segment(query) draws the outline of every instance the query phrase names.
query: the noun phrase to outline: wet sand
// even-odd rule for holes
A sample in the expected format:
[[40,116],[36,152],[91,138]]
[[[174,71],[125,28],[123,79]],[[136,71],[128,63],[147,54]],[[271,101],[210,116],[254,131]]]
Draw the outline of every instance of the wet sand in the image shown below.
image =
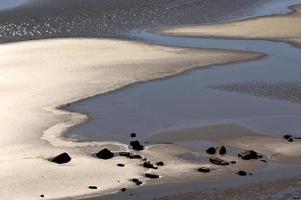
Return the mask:
[[230,146],[235,148],[242,149],[254,149],[259,152],[267,156],[269,159],[285,163],[301,163],[301,140],[297,140],[294,142],[290,143],[285,140],[271,136],[267,134],[259,134],[252,131],[239,125],[233,124],[224,124],[226,125],[206,126],[208,127],[193,128],[185,130],[174,131],[155,134],[152,138],[156,141],[165,142],[181,142],[198,141],[196,140],[204,141],[208,141],[222,145]]
[[301,104],[301,83],[292,81],[293,82],[282,82],[284,83],[276,82],[272,83],[260,82],[252,82],[234,83],[228,84],[214,85],[208,86],[209,88],[221,90],[225,91],[234,92],[252,95],[260,97],[266,97],[277,100],[281,100],[288,101],[288,102]]

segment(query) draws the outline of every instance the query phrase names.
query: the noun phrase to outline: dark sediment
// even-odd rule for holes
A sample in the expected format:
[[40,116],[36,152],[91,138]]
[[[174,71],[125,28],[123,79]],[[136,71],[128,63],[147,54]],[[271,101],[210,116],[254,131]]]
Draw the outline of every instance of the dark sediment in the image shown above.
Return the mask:
[[277,100],[283,100],[288,101],[294,103],[301,103],[301,82],[293,81],[295,82],[278,82],[274,83],[256,82],[235,83],[220,85],[209,86],[209,88],[228,91],[230,92],[234,92],[252,95],[260,97],[266,97]]
[[215,22],[245,14],[247,10],[251,10],[264,3],[264,0],[225,0],[185,0],[125,0],[47,0],[43,1],[35,0],[27,4],[13,9],[0,11],[0,43],[46,38],[69,37],[110,37],[114,36],[125,37],[120,34],[130,30],[165,25],[185,24]]

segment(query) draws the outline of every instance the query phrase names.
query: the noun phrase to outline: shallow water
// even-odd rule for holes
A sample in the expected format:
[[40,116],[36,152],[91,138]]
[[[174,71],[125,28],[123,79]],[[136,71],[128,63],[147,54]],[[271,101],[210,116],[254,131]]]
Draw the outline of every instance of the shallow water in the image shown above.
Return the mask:
[[265,41],[243,40],[203,39],[154,35],[146,32],[134,32],[133,35],[148,42],[172,46],[229,49],[233,50],[254,51],[268,54],[264,59],[220,66],[215,66],[204,69],[191,71],[179,76],[166,79],[137,84],[118,91],[79,102],[72,105],[68,110],[86,113],[91,117],[88,122],[72,129],[70,135],[91,140],[115,140],[123,142],[128,142],[130,132],[137,132],[141,139],[148,140],[153,133],[164,130],[223,123],[238,123],[246,126],[256,131],[266,132],[278,136],[286,132],[301,132],[300,122],[301,116],[301,105],[283,101],[278,101],[241,94],[232,93],[210,89],[209,85],[245,82],[287,82],[300,80],[301,70],[299,63],[301,62],[301,50],[285,43]]
[[1,0],[0,3],[0,10],[8,9],[11,8],[21,5],[29,0]]

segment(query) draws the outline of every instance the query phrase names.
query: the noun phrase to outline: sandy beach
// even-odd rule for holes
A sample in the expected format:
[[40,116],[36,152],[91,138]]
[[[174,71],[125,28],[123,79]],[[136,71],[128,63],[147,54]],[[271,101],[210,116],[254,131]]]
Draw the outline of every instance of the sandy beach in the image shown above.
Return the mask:
[[[176,182],[220,180],[235,176],[252,176],[252,173],[268,168],[270,163],[293,165],[301,165],[301,140],[295,137],[293,142],[264,133],[256,132],[237,124],[227,124],[207,126],[156,133],[151,137],[158,143],[146,144],[144,151],[135,151],[127,144],[114,141],[78,141],[64,136],[70,128],[85,122],[91,117],[86,114],[69,112],[62,109],[75,102],[111,92],[134,84],[181,74],[194,69],[216,66],[222,68],[224,64],[238,63],[263,58],[263,53],[217,49],[173,47],[120,39],[82,38],[70,36],[92,37],[109,35],[122,31],[115,26],[120,19],[125,25],[122,30],[154,25],[153,18],[154,12],[144,19],[147,22],[127,23],[122,20],[128,19],[127,11],[122,17],[109,17],[110,28],[91,29],[83,34],[84,28],[77,32],[67,27],[61,32],[37,31],[32,15],[20,22],[21,15],[16,14],[16,10],[23,14],[31,12],[32,7],[21,7],[4,11],[2,17],[8,16],[7,22],[1,22],[1,42],[0,49],[0,118],[1,124],[0,173],[1,183],[0,199],[80,199],[97,197],[117,192],[124,188],[133,189],[141,185],[154,186]],[[301,44],[300,7],[295,7],[295,12],[288,15],[264,17],[222,24],[201,26],[186,26],[155,29],[156,33],[169,35],[203,37],[223,37],[254,39],[266,39]],[[213,155],[205,151],[198,151],[188,146],[178,144],[178,142],[207,142],[217,147]],[[301,179],[297,178],[273,182],[273,189],[266,187],[268,194],[272,193],[278,188],[298,187]],[[197,11],[193,9],[185,9],[182,14],[183,20],[179,23],[192,22],[198,23],[203,22],[208,18],[190,18],[189,12]],[[71,161],[64,164],[59,164],[50,161],[56,156],[66,151],[71,157]],[[114,157],[107,160],[97,158],[94,154],[106,147],[114,153]],[[252,159],[243,159],[237,156],[237,152],[241,153],[246,150],[254,150],[259,155]],[[241,199],[240,190],[220,192],[220,196],[229,195],[229,199]],[[198,199],[202,193],[191,194],[183,196],[171,196],[161,199]],[[163,24],[173,25],[179,16],[161,15],[167,19]],[[128,152],[140,157],[133,159],[120,156],[120,152]],[[51,21],[57,13],[47,9],[45,16]],[[150,8],[164,8],[166,3],[151,5]],[[113,8],[119,1],[103,6]],[[221,153],[222,146],[226,146],[228,153]],[[145,166],[146,161],[151,162],[151,166]],[[34,14],[42,15],[43,9]],[[106,16],[112,16],[109,8]],[[48,20],[43,26],[50,27]],[[209,199],[216,194],[207,194]],[[30,29],[24,29],[24,23]],[[33,23],[29,25],[27,19]],[[139,179],[138,183],[133,178]],[[258,189],[256,184],[253,189]]]
[[301,44],[301,27],[300,23],[301,19],[301,6],[294,6],[296,7],[291,7],[292,11],[289,15],[277,15],[257,18],[234,22],[220,24],[195,26],[186,26],[159,29],[157,33],[181,36],[206,37],[233,38],[256,39],[262,39],[278,41],[284,41],[293,43],[299,45]]
[[[54,39],[1,45],[0,50],[2,56],[1,63],[1,118],[1,132],[2,136],[1,161],[0,165],[1,171],[0,178],[8,181],[1,182],[1,198],[8,199],[36,199],[42,194],[51,199],[97,193],[104,193],[131,185],[128,179],[141,176],[143,169],[137,165],[137,161],[129,161],[121,157],[117,157],[107,162],[93,158],[90,154],[97,152],[105,145],[116,151],[128,151],[128,145],[109,142],[78,143],[66,140],[61,137],[64,130],[69,127],[87,119],[84,115],[68,113],[56,108],[67,103],[110,91],[132,83],[173,75],[193,68],[228,62],[257,58],[258,54],[252,54],[233,52],[172,48],[115,40],[71,39]],[[46,160],[66,151],[71,155],[74,160],[63,167]],[[115,167],[118,162],[126,163],[127,168],[126,172]],[[100,191],[91,192],[88,188],[89,184],[99,185]],[[174,170],[184,170],[185,166]]]

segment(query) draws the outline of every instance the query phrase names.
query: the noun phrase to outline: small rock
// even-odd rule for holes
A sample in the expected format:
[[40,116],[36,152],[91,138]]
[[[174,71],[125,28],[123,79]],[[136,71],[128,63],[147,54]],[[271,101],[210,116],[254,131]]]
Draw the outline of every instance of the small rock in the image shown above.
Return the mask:
[[124,167],[125,165],[120,163],[116,165],[119,167]]
[[128,152],[119,152],[119,155],[122,156],[126,157],[130,159],[141,159],[141,156],[140,155]]
[[225,146],[221,146],[219,149],[219,154],[222,155],[226,154],[227,151],[226,150]]
[[65,153],[60,154],[53,158],[51,161],[58,164],[62,164],[67,163],[71,161],[71,157],[65,152]]
[[137,141],[134,141],[130,142],[130,144],[134,150],[135,150],[139,151],[144,150],[144,146],[140,144],[140,142],[136,140]]
[[213,147],[208,148],[206,151],[209,155],[210,154],[214,155],[216,153],[216,149]]
[[236,164],[238,162],[234,161],[229,162],[232,164]]
[[141,181],[135,178],[133,178],[132,181],[133,182],[137,185],[141,185],[143,183]]
[[285,134],[283,137],[283,139],[287,140],[293,137],[291,136],[293,135],[287,134]]
[[150,161],[147,161],[143,163],[143,167],[146,168],[159,169],[153,165]]
[[252,150],[248,150],[248,151],[243,152],[238,155],[240,157],[244,160],[257,159],[258,159],[258,155],[257,152],[256,152]]
[[46,197],[42,194],[39,196],[42,198]]
[[147,173],[146,172],[145,177],[152,179],[156,179],[159,178],[159,175]]
[[294,138],[290,138],[286,141],[291,142],[295,141],[292,139]]
[[265,162],[266,163],[268,161],[264,160],[260,160],[261,162]]
[[210,172],[210,169],[206,167],[202,167],[198,169],[199,172],[208,173]]
[[164,162],[160,161],[161,162],[157,162],[156,165],[160,166],[164,166]]
[[95,190],[97,189],[97,186],[90,186],[87,188]]
[[131,137],[134,138],[136,137],[136,133],[131,133]]
[[240,176],[246,176],[248,174],[244,171],[241,171],[241,170],[236,173]]
[[208,160],[212,163],[218,165],[223,165],[221,166],[229,165],[229,162],[219,158],[215,157],[212,157]]
[[121,188],[120,190],[121,192],[125,192],[126,190],[126,188]]
[[105,148],[101,150],[96,154],[97,158],[103,159],[107,160],[105,159],[110,159],[114,157],[114,154],[109,150]]

